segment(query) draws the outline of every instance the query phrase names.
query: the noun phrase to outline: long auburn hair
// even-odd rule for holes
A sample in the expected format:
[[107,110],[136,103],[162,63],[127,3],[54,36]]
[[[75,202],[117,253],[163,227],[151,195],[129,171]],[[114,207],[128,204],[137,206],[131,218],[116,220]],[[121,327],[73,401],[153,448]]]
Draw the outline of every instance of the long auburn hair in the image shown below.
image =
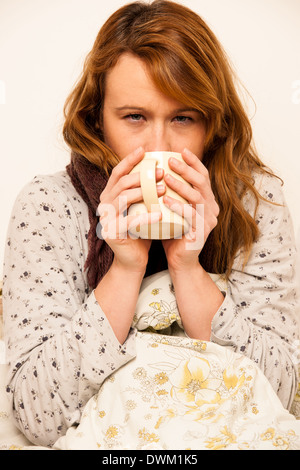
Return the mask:
[[249,255],[253,242],[257,239],[259,232],[253,216],[246,211],[243,205],[243,196],[248,190],[252,193],[257,207],[261,197],[254,185],[253,174],[259,172],[270,173],[257,155],[252,143],[252,129],[235,87],[235,76],[225,53],[218,40],[208,26],[195,12],[184,6],[171,1],[155,0],[151,4],[138,1],[121,7],[108,19],[99,32],[92,49],[86,59],[81,77],[66,102],[64,110],[65,120],[63,131],[64,139],[73,151],[80,154],[105,171],[107,175],[120,160],[105,143],[101,131],[101,113],[105,95],[105,81],[107,72],[116,64],[122,53],[129,52],[144,60],[155,84],[163,93],[185,104],[197,109],[202,115],[206,126],[206,138],[203,161],[209,172],[213,192],[220,209],[217,225],[211,233],[208,240],[211,256],[209,266],[212,272],[229,274],[236,254],[240,249],[244,254],[244,263]]

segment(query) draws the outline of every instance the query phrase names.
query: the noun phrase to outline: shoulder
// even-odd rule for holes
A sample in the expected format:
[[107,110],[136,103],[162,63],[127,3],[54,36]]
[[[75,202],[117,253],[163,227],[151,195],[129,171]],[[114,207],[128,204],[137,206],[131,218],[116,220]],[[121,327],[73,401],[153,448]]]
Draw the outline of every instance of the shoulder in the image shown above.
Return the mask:
[[20,210],[24,211],[28,210],[30,213],[30,207],[36,211],[50,215],[56,214],[61,218],[63,214],[66,218],[71,218],[71,213],[76,214],[76,216],[83,215],[88,211],[85,203],[75,189],[66,171],[62,171],[51,175],[37,175],[22,188],[16,199],[13,212]]
[[276,204],[285,205],[285,201],[283,187],[283,181],[278,177],[271,174],[265,173],[263,174],[258,174],[254,175],[255,187],[259,193],[262,198],[267,202],[275,203]]
[[71,182],[71,181],[66,171],[62,171],[49,175],[37,175],[22,188],[18,195],[17,200],[39,200],[46,198],[54,197],[56,199],[73,200],[82,203],[82,201]]
[[253,176],[254,184],[254,188],[257,192],[259,197],[258,204],[253,192],[249,190],[246,192],[243,198],[243,204],[246,210],[254,217],[257,212],[270,213],[286,209],[286,204],[283,187],[283,183],[281,179],[274,175],[266,173],[255,173]]
[[289,245],[294,252],[294,227],[290,211],[285,198],[283,181],[280,178],[267,174],[257,176],[256,181],[256,188],[261,197],[260,197],[257,208],[253,212],[253,216],[259,229],[260,235],[259,239],[267,238],[269,246],[274,243],[282,247],[284,242]]
[[40,234],[40,236],[52,238],[59,236],[70,241],[74,241],[79,239],[82,246],[85,244],[89,227],[89,218],[87,206],[75,189],[66,171],[62,171],[51,175],[39,175],[35,177],[25,185],[19,193],[14,203],[8,228],[8,237],[18,233],[30,241],[33,234]]

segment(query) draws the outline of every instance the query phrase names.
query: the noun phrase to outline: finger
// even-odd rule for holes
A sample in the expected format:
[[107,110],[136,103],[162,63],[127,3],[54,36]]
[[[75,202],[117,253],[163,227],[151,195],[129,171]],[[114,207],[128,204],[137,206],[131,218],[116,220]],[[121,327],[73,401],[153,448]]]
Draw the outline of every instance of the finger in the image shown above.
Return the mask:
[[116,165],[112,171],[110,180],[111,179],[114,183],[122,176],[129,173],[142,159],[144,155],[144,151],[142,147],[139,147],[134,151],[124,158]]
[[168,186],[178,194],[185,199],[191,204],[195,206],[198,204],[204,203],[204,199],[202,195],[199,190],[194,188],[190,185],[188,185],[185,183],[176,178],[169,174],[165,174],[165,180]]
[[126,174],[129,174],[132,169],[133,169],[135,165],[139,163],[143,157],[144,153],[141,147],[140,147],[126,157],[117,164],[113,169],[110,176],[105,189],[101,194],[100,199],[103,200],[107,194],[109,194],[115,187],[118,182],[119,182],[120,178]]
[[[143,201],[143,197],[142,190],[139,186],[139,188],[130,189],[123,192],[118,199],[118,213],[121,213],[128,209],[132,204]],[[166,190],[166,186],[163,184],[157,184],[156,187],[157,192],[157,196],[159,197],[163,196]]]
[[204,245],[206,237],[205,236],[204,210],[204,206],[201,204],[202,207],[200,211],[196,211],[191,204],[184,204],[170,197],[169,208],[185,219],[188,223],[189,227],[188,231],[184,236],[187,242],[186,249],[189,250],[195,250],[199,252],[201,251]]
[[105,240],[110,240],[123,239],[127,238],[127,234],[130,229],[143,225],[146,225],[156,223],[162,218],[162,212],[154,212],[152,213],[144,213],[139,215],[131,216],[125,216],[121,215],[117,218],[113,220],[104,222],[101,223],[101,237]]
[[[137,203],[143,201],[143,196],[141,187],[139,187],[123,191],[121,195],[110,202],[100,202],[97,209],[97,215],[99,215],[101,220],[104,218],[111,220],[117,217],[122,213],[128,209],[131,204]],[[157,192],[157,196],[159,197],[163,196],[166,190],[166,186],[163,184],[156,184]]]
[[209,178],[209,173],[207,169],[203,163],[202,163],[201,159],[189,150],[190,149],[185,148],[182,153],[182,156],[185,162],[195,170],[204,176],[204,177]]
[[193,242],[190,247],[190,249],[200,250],[203,247],[205,238],[204,208],[203,204],[199,205],[197,210],[194,209],[191,204],[185,204],[172,198],[167,196],[168,197],[164,197],[164,202],[169,208],[171,210],[178,214],[188,222],[189,228],[188,232],[184,235],[188,242]]
[[[138,187],[142,186],[141,185],[140,180],[140,173],[141,172],[137,171],[122,176],[116,186],[118,191],[120,192],[129,188]],[[155,181],[159,181],[163,178],[164,172],[165,171],[161,168],[156,168],[155,173]]]
[[193,167],[187,162],[178,161],[180,160],[173,158],[169,158],[169,165],[171,169],[179,175],[194,188],[201,192],[205,199],[214,198],[211,188],[210,180],[206,169],[203,164],[199,161],[194,154],[196,161],[192,160]]
[[100,196],[100,202],[103,203],[109,203],[109,202],[113,203],[113,201],[119,197],[122,193],[130,188],[136,188],[140,187],[140,177],[139,173],[131,173],[122,177],[121,177],[119,181],[114,183],[110,180],[105,189]]
[[159,210],[158,212],[144,213],[137,216],[127,216],[127,228],[128,232],[131,229],[141,226],[146,225],[150,225],[156,223],[160,221],[162,217],[162,214]]
[[[204,177],[209,180],[209,173],[207,169],[203,163],[202,163],[201,159],[189,150],[188,149],[184,149],[182,153],[183,161],[183,162],[177,159],[173,158],[169,158],[169,163],[176,165],[177,163],[178,168],[182,168],[186,166],[193,169],[198,173],[199,173]],[[175,166],[174,169],[175,171]]]
[[182,217],[188,222],[189,226],[193,229],[197,229],[197,222],[203,220],[204,208],[204,204],[197,205],[197,210],[190,204],[183,203],[173,198],[168,196],[164,196],[163,201],[168,208]]
[[182,217],[188,222],[189,226],[189,233],[192,238],[196,238],[198,242],[202,243],[202,241],[206,239],[209,234],[216,226],[218,222],[218,212],[216,213],[210,206],[202,204],[197,204],[196,209],[190,204],[183,203],[166,195],[163,200],[167,207],[175,212]]
[[[100,198],[104,202],[109,198],[112,200],[116,198],[120,195],[125,191],[131,188],[137,188],[141,186],[140,179],[140,172],[133,172],[122,176],[118,182],[112,186],[110,190],[106,188],[105,193],[104,191]],[[156,181],[160,181],[163,177],[164,173],[164,169],[158,168],[156,170]]]
[[197,210],[198,205],[202,206],[201,205],[205,203],[214,217],[218,217],[219,213],[219,207],[216,201],[213,193],[210,188],[211,187],[205,189],[205,184],[200,190],[195,187],[190,186],[168,174],[169,175],[165,175],[165,180],[169,187],[185,199]]

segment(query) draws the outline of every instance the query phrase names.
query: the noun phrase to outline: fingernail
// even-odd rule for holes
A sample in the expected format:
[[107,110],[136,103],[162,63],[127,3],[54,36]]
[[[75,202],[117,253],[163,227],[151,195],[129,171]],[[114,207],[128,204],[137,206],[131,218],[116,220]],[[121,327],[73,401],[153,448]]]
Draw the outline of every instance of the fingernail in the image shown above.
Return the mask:
[[152,221],[157,220],[158,220],[162,217],[162,213],[160,212],[154,212],[152,213],[151,214],[151,219]]
[[173,157],[169,159],[169,162],[172,164],[170,165],[177,166],[179,165],[179,162],[175,157],[174,159]]
[[134,152],[134,153],[136,156],[140,154],[142,152],[143,148],[141,146],[137,148]]
[[162,184],[158,184],[156,185],[157,191],[164,191],[166,189],[165,185]]
[[189,233],[189,235],[192,240],[195,240],[196,238],[196,232],[192,231]]
[[182,154],[187,156],[189,157],[193,157],[194,154],[187,148],[184,149]]

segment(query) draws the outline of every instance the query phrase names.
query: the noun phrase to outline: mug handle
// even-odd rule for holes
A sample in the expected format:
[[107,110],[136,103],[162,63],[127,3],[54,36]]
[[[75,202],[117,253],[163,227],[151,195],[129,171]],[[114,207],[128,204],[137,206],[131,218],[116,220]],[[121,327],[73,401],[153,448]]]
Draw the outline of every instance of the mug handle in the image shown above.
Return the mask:
[[156,179],[155,172],[156,168],[157,160],[153,159],[145,159],[141,161],[140,176],[140,180],[143,198],[145,204],[148,212],[153,212],[159,209],[159,203],[157,194],[156,183]]

